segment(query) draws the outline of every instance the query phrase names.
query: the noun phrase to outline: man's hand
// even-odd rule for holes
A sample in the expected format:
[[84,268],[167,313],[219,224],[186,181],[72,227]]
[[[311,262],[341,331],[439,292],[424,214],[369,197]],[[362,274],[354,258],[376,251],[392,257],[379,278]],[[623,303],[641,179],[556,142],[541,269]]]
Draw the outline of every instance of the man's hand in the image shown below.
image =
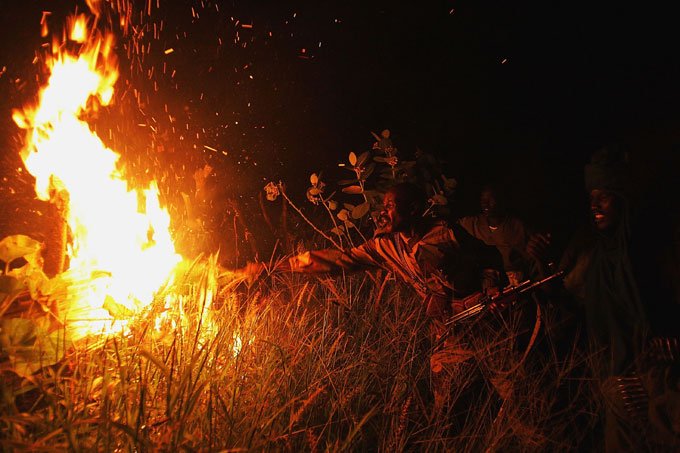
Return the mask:
[[488,294],[491,298],[488,307],[492,312],[498,312],[506,308],[514,303],[516,299],[515,297],[512,297],[506,293],[497,290],[496,294]]
[[263,263],[259,262],[249,262],[243,267],[235,270],[234,273],[240,277],[250,285],[265,271],[265,267]]
[[299,254],[290,258],[289,259],[289,263],[291,271],[297,272],[301,272],[312,264],[311,253],[308,251]]

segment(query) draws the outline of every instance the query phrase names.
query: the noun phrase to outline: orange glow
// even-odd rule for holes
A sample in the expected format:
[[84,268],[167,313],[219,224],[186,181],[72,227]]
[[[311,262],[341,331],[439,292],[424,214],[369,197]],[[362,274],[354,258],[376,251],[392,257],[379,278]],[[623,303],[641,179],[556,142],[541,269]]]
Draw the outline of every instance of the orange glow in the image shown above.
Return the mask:
[[169,232],[170,220],[168,212],[160,205],[156,183],[140,190],[130,190],[117,167],[120,155],[106,147],[83,119],[87,111],[111,103],[118,74],[116,61],[113,52],[113,37],[100,35],[94,30],[88,31],[86,17],[82,14],[70,22],[69,39],[83,45],[76,56],[63,50],[68,47],[55,42],[47,65],[50,75],[49,80],[40,92],[38,105],[14,112],[13,117],[18,126],[27,130],[27,140],[21,155],[26,168],[36,179],[35,189],[40,200],[65,200],[64,213],[72,233],[72,243],[68,251],[70,266],[68,275],[75,282],[68,287],[69,308],[64,320],[76,338],[95,333],[107,333],[120,330],[126,321],[116,321],[104,305],[112,300],[134,313],[150,303],[154,294],[168,279],[181,257],[176,252]]
[[81,14],[75,18],[71,21],[72,23],[70,29],[70,40],[79,43],[84,43],[87,39],[87,21],[85,15]]

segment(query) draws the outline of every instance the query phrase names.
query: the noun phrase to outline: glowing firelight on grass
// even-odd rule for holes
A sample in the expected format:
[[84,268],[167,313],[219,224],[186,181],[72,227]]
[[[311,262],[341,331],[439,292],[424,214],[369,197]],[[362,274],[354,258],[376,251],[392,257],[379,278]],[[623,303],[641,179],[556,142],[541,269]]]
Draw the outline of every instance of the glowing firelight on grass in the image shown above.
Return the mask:
[[[60,199],[64,204],[64,213],[72,235],[72,244],[68,249],[70,275],[81,284],[68,285],[68,312],[63,314],[72,328],[77,325],[77,335],[117,331],[124,323],[112,323],[110,304],[135,312],[152,301],[154,293],[166,282],[181,258],[176,252],[169,232],[170,218],[168,213],[159,203],[157,186],[153,183],[145,190],[131,190],[117,167],[120,155],[107,148],[85,121],[86,114],[111,102],[118,73],[113,47],[113,37],[88,31],[86,16],[82,15],[71,21],[68,42],[52,44],[52,54],[46,61],[50,79],[40,93],[37,106],[14,112],[14,121],[27,131],[27,140],[22,155],[26,169],[36,178],[36,193],[40,199],[54,201]],[[67,48],[78,48],[78,52],[68,53]]]

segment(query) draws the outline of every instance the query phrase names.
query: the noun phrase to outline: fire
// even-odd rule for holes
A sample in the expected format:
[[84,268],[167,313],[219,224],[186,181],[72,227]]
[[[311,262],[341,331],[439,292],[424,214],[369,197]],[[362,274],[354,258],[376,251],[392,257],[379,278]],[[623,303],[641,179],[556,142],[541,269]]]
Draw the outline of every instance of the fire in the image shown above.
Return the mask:
[[[63,210],[72,234],[72,243],[68,251],[70,266],[69,275],[83,277],[88,284],[69,285],[69,306],[66,321],[72,327],[77,325],[79,336],[120,328],[123,323],[112,323],[113,318],[104,305],[112,301],[134,312],[151,303],[154,294],[168,279],[181,257],[176,252],[169,232],[170,216],[159,202],[158,189],[155,183],[142,190],[130,190],[117,165],[120,155],[106,147],[85,121],[86,114],[111,102],[118,73],[113,47],[113,37],[88,30],[86,16],[80,15],[70,23],[69,42],[52,44],[52,55],[46,60],[50,78],[40,93],[37,106],[14,112],[14,121],[27,131],[27,140],[22,156],[26,169],[36,178],[35,189],[39,199],[64,202]],[[70,53],[67,48],[79,48],[77,52]]]
[[86,17],[83,15],[79,15],[71,20],[70,35],[70,39],[75,42],[80,43],[84,43],[87,39],[87,26]]

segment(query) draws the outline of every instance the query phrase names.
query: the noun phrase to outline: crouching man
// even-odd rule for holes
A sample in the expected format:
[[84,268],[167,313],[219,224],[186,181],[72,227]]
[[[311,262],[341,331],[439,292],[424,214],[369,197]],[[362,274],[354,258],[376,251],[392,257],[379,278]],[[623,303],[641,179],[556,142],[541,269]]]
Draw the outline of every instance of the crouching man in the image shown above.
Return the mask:
[[[431,326],[433,344],[439,345],[433,352],[431,359],[435,397],[435,405],[441,409],[446,402],[451,379],[447,375],[448,349],[455,349],[454,341],[441,338],[447,334],[444,323],[448,317],[477,302],[471,295],[495,294],[501,286],[500,278],[503,268],[502,258],[495,247],[489,246],[469,234],[460,225],[449,225],[443,221],[424,216],[427,204],[426,195],[419,187],[409,183],[401,183],[391,187],[384,196],[381,227],[374,237],[361,245],[345,250],[330,249],[305,252],[290,259],[291,271],[306,273],[339,273],[343,271],[355,272],[372,268],[382,268],[389,271],[412,287],[422,299],[423,308],[432,321]],[[454,354],[450,358],[460,361],[460,353]]]

